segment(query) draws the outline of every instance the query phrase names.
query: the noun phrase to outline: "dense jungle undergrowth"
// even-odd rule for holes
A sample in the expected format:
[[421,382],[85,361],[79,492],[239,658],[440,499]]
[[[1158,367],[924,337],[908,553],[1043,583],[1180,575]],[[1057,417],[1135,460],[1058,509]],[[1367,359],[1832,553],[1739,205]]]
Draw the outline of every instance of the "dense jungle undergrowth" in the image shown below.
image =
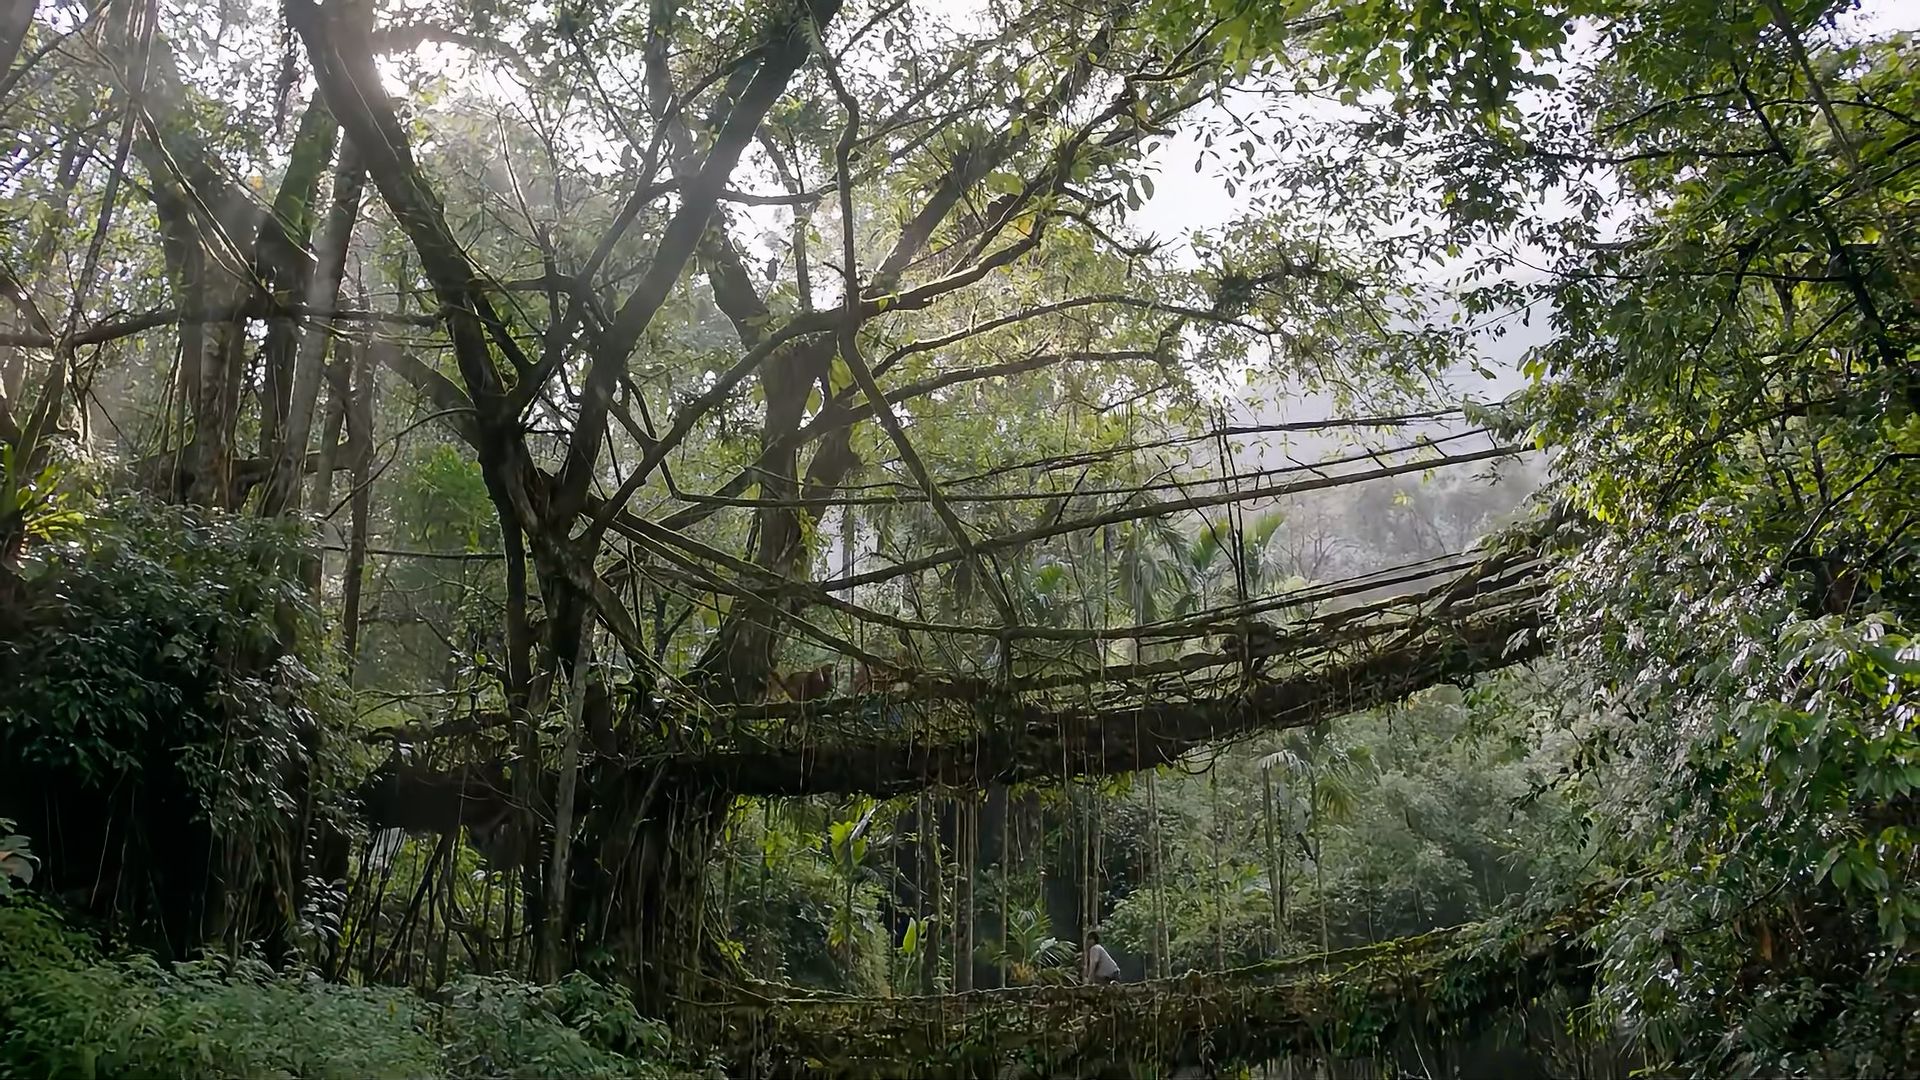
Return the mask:
[[1264,1076],[1887,1076],[1920,1072],[1920,820],[1920,88],[1911,4],[1837,0],[109,0],[0,0],[0,1073],[22,1076]]

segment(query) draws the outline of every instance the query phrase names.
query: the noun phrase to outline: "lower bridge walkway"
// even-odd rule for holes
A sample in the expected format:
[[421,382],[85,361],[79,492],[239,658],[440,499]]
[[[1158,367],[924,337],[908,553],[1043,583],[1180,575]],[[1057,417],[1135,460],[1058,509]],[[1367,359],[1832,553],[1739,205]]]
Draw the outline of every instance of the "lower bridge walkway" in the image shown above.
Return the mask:
[[1564,915],[1526,926],[1475,924],[1372,945],[1222,971],[1106,986],[1027,986],[947,995],[894,997],[774,996],[734,985],[725,1000],[706,1003],[689,1018],[743,1077],[835,1077],[1204,1076],[1289,1057],[1342,1058],[1374,1056],[1408,1033],[1436,1040],[1468,1039],[1494,1019],[1520,1011],[1557,989],[1583,987],[1591,970],[1574,918]]

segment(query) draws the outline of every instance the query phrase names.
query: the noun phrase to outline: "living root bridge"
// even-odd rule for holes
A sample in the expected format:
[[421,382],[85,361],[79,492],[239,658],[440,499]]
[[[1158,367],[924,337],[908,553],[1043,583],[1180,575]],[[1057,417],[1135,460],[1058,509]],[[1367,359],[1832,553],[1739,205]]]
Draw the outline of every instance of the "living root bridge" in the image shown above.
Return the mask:
[[[1251,621],[1228,622],[1215,630],[1228,649],[1178,657],[1173,670],[1156,663],[1125,666],[1128,675],[1071,688],[961,687],[951,679],[923,695],[831,699],[778,716],[761,705],[680,715],[628,714],[582,725],[608,735],[578,774],[575,829],[567,829],[579,868],[567,935],[575,947],[609,941],[651,1009],[674,1012],[688,995],[672,986],[699,966],[701,876],[735,798],[863,793],[886,797],[929,787],[973,788],[1136,772],[1174,761],[1201,747],[1381,706],[1423,689],[1524,661],[1542,650],[1545,584],[1536,559],[1498,556],[1477,572],[1414,595],[1361,604],[1310,619],[1294,632],[1269,634],[1257,650]],[[455,766],[417,764],[408,751],[418,741],[399,732],[394,756],[363,791],[366,819],[375,825],[449,834],[464,828],[498,865],[516,865],[538,847],[516,823],[524,816],[515,779],[536,805],[558,805],[556,772],[510,778],[498,756]],[[715,742],[692,745],[672,731],[714,734]],[[627,708],[658,709],[659,699],[635,697]]]
[[710,1039],[742,1077],[880,1077],[1126,1076],[1196,1067],[1212,1070],[1290,1057],[1362,1057],[1384,1053],[1398,1036],[1463,1040],[1558,988],[1578,991],[1590,981],[1590,958],[1578,939],[1576,920],[1564,915],[1520,933],[1499,935],[1483,926],[1461,927],[1375,945],[1227,971],[1113,986],[1026,987],[937,997],[877,998],[745,998],[689,1010],[685,1022]]
[[[946,735],[906,732],[857,735],[795,724],[788,739],[741,735],[714,749],[652,755],[635,759],[627,768],[646,776],[660,775],[693,787],[764,797],[865,793],[885,797],[934,786],[964,788],[1129,773],[1167,764],[1200,747],[1268,731],[1302,727],[1394,702],[1420,690],[1527,661],[1544,650],[1543,613],[1535,600],[1429,626],[1405,643],[1258,682],[1222,696],[1184,700],[1143,699],[1106,709],[1057,709],[1011,700],[993,701],[987,725]],[[436,770],[392,762],[364,792],[369,823],[417,830],[490,825],[504,815],[510,784],[499,766],[483,764]]]

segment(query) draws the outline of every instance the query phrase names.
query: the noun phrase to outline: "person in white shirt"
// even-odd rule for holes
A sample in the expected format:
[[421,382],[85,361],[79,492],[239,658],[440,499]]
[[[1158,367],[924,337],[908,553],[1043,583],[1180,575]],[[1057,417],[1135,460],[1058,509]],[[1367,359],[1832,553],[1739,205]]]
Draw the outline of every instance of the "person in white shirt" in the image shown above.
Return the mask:
[[1088,932],[1087,945],[1083,959],[1083,975],[1087,983],[1096,985],[1117,982],[1120,972],[1119,967],[1110,954],[1099,942],[1099,934],[1097,930]]

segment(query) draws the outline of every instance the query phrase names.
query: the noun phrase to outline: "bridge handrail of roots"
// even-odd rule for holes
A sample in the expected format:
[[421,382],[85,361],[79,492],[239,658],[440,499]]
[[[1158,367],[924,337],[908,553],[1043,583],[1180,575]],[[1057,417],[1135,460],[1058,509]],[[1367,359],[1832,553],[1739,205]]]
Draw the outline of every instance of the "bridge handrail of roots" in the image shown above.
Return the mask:
[[1450,1036],[1470,1035],[1502,1012],[1523,1006],[1549,988],[1585,984],[1588,962],[1579,942],[1580,915],[1567,913],[1516,930],[1494,924],[1472,924],[1364,946],[1294,957],[1225,970],[1103,986],[1037,985],[934,995],[859,997],[801,993],[767,984],[721,988],[732,996],[698,1005],[689,1018],[748,1076],[997,1075],[1008,1066],[1023,1066],[1041,1075],[1082,1075],[1118,1068],[1240,1065],[1292,1055],[1357,1056],[1378,1052],[1403,1027]]

